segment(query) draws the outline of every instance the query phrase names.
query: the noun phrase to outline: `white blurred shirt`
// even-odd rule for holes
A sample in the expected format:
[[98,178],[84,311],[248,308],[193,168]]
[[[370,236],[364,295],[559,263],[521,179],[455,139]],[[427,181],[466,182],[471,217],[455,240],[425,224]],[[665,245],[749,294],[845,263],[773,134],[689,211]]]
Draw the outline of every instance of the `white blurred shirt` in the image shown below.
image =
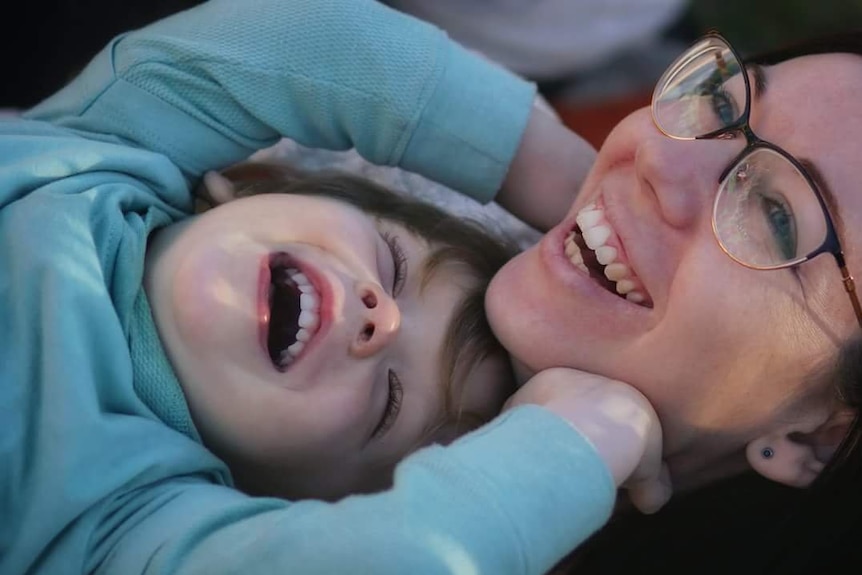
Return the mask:
[[583,71],[603,62],[622,50],[647,42],[678,16],[687,0],[383,0],[386,4],[434,24],[445,30],[455,40],[482,53],[513,71],[535,80],[551,79]]

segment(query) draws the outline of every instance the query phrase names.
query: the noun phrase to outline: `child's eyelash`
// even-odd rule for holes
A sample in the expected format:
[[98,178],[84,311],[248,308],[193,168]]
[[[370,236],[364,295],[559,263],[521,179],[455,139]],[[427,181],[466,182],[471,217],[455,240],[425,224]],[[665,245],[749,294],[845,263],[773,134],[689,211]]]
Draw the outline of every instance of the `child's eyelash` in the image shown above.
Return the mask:
[[389,249],[394,265],[394,274],[392,290],[392,296],[397,297],[403,288],[407,275],[407,257],[398,239],[398,237],[384,230],[381,234]]
[[403,392],[403,386],[394,371],[390,369],[388,372],[388,392],[387,403],[381,419],[372,434],[372,438],[376,438],[386,433],[392,426],[396,420],[400,411]]

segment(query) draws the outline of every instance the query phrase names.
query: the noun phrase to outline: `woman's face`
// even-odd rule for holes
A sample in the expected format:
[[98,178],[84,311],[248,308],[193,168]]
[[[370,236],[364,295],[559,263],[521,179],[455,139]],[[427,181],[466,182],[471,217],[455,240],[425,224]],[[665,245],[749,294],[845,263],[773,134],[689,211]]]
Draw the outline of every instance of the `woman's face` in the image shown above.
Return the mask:
[[[184,390],[195,422],[207,445],[228,462],[244,487],[271,495],[329,497],[385,486],[396,462],[424,441],[448,439],[451,429],[437,427],[443,420],[446,389],[441,353],[454,313],[474,279],[466,270],[443,264],[430,274],[423,273],[431,246],[395,223],[375,219],[347,204],[319,197],[270,194],[232,201],[157,233],[147,253],[145,284],[160,335]],[[463,402],[454,408],[490,418],[501,406],[508,388],[503,357],[481,360],[468,374],[459,369],[458,387],[450,391]]]
[[[565,219],[537,245],[512,260],[494,277],[485,302],[496,335],[528,372],[554,366],[576,367],[626,381],[641,390],[653,403],[664,425],[666,458],[677,472],[693,474],[723,458],[732,458],[748,442],[792,417],[804,394],[812,393],[810,373],[835,355],[839,345],[859,329],[833,257],[824,254],[794,269],[761,271],[744,268],[722,252],[712,233],[712,209],[720,175],[745,145],[745,139],[677,141],[660,134],[647,107],[624,119],[608,137],[584,186]],[[851,272],[862,278],[862,178],[862,57],[832,54],[798,58],[766,69],[766,90],[752,102],[751,126],[757,135],[780,146],[798,159],[810,161],[835,197],[838,209],[832,211]],[[566,238],[584,209],[580,227],[596,225],[610,229],[610,236],[592,239],[618,251],[596,255],[617,260],[619,276],[632,280],[633,296],[621,298],[610,283],[594,279],[566,255]]]

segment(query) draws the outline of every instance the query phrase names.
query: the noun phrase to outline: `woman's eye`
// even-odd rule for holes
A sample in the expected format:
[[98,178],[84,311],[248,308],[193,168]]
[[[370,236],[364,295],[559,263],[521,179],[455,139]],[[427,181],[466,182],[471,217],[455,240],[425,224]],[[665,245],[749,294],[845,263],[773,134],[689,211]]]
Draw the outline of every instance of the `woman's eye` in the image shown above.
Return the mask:
[[730,94],[723,88],[718,88],[711,93],[710,104],[712,110],[722,127],[730,125],[738,118],[738,111],[735,102]]
[[381,234],[390,252],[393,263],[394,275],[393,273],[392,296],[397,297],[403,289],[407,276],[407,258],[397,236],[383,230]]
[[760,209],[771,238],[771,243],[777,250],[783,260],[788,261],[797,257],[797,234],[795,220],[792,211],[783,198],[772,195],[759,194]]
[[403,388],[401,383],[396,373],[391,368],[388,372],[388,389],[387,402],[382,415],[377,425],[372,433],[372,438],[377,438],[385,434],[394,424],[397,419],[402,404]]

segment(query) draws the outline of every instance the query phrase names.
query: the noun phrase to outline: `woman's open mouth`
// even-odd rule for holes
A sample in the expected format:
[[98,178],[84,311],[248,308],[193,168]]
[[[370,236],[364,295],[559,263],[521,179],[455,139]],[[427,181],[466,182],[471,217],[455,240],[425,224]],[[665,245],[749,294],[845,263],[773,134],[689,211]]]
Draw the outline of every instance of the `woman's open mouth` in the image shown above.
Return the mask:
[[603,209],[595,204],[591,204],[580,210],[576,218],[577,225],[566,235],[563,246],[566,255],[574,266],[587,274],[606,290],[642,307],[652,307],[652,301],[643,284],[626,260],[616,234],[604,217]]
[[286,252],[275,252],[268,257],[268,285],[264,268],[262,282],[261,305],[263,309],[261,314],[263,337],[268,354],[275,368],[283,373],[300,357],[303,351],[320,329],[320,307],[321,297],[318,289],[301,269],[299,263]]

